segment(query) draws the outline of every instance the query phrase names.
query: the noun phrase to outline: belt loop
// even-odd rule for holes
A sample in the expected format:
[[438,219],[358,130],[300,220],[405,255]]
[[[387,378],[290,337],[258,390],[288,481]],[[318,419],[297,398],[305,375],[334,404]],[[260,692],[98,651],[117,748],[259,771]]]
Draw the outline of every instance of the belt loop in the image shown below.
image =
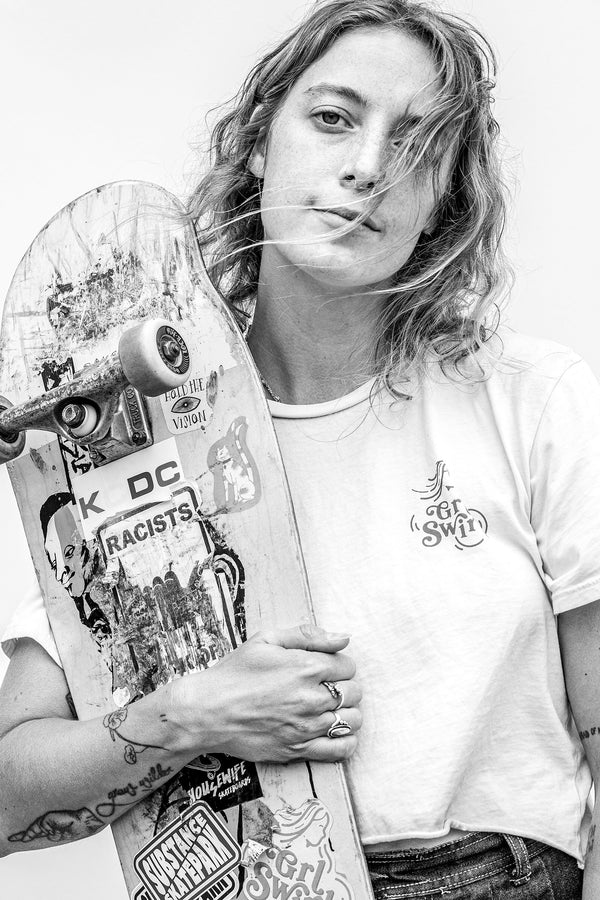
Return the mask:
[[510,882],[514,885],[520,885],[528,882],[532,874],[532,870],[527,847],[523,839],[518,836],[507,834],[502,834],[510,849],[515,865]]

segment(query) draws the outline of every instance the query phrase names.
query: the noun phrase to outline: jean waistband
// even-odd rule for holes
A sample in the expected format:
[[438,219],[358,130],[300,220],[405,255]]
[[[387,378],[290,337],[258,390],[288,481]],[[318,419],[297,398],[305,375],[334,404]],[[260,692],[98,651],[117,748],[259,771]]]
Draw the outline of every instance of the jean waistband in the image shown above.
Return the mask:
[[526,883],[532,875],[530,860],[548,848],[545,844],[509,834],[482,832],[469,832],[462,838],[428,848],[415,848],[387,853],[366,853],[368,867],[375,884],[377,877],[387,876],[393,870],[394,876],[414,874],[415,878],[429,880],[446,875],[454,887],[466,882],[462,879],[468,874],[468,881],[486,877],[511,866],[511,883],[516,885]]

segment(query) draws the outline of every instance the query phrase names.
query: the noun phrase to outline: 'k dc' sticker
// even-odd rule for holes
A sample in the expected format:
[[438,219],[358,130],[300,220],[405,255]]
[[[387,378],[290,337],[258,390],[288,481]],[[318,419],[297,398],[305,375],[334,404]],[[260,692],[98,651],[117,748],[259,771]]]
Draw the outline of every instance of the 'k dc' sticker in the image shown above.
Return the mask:
[[225,827],[207,805],[201,801],[188,808],[183,814],[152,839],[134,858],[134,868],[142,882],[134,893],[135,900],[211,900],[226,900],[237,891],[237,879],[232,873],[240,863],[241,855],[240,848]]

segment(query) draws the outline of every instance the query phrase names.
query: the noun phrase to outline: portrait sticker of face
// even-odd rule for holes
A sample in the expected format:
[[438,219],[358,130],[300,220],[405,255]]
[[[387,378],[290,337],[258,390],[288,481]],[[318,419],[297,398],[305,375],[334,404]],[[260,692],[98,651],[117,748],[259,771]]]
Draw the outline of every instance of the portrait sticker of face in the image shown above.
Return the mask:
[[50,495],[41,508],[40,517],[46,555],[49,564],[56,580],[66,591],[75,604],[81,623],[89,630],[99,646],[112,634],[110,624],[102,609],[91,597],[89,593],[99,560],[98,548],[93,541],[86,541],[81,534],[76,520],[74,498],[68,491]]
[[72,494],[64,493],[51,495],[41,509],[40,516],[47,558],[57,581],[61,584],[73,599],[83,597],[92,579],[94,566],[94,557],[78,529],[74,514],[74,504]]

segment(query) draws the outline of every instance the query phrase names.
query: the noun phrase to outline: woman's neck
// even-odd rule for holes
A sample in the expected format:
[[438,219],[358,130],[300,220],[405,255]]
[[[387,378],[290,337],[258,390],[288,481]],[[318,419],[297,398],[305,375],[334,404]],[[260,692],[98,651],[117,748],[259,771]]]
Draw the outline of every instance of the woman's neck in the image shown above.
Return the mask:
[[256,307],[248,342],[255,361],[270,392],[286,403],[303,404],[317,403],[343,396],[369,380],[374,371],[374,350],[377,338],[377,325],[382,302],[367,293],[345,295],[324,288],[314,280],[296,279],[296,284],[288,285],[285,294],[270,281],[259,285]]

